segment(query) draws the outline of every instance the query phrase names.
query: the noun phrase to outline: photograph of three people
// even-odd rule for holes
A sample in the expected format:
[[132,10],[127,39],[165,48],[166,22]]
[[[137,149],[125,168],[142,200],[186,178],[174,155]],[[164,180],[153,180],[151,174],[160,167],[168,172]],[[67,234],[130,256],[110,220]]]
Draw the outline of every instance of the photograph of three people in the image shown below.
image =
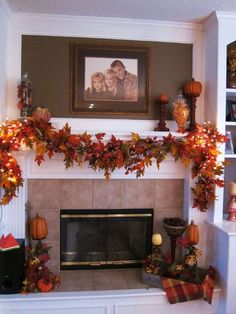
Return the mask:
[[149,54],[147,48],[104,46],[98,45],[96,46],[82,45],[75,43],[71,47],[71,70],[72,112],[92,112],[112,113],[116,112],[121,113],[132,112],[143,113],[148,112],[148,60]]

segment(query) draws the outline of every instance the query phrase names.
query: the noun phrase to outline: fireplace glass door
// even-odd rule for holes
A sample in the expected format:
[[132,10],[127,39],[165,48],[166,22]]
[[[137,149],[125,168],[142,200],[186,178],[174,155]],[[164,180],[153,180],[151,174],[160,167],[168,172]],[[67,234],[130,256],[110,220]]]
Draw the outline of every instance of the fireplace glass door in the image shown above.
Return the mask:
[[144,260],[151,251],[151,242],[153,218],[153,209],[142,209],[96,210],[92,209],[90,210],[61,210],[60,221],[60,259],[61,269],[107,268],[128,267],[134,267],[141,266]]

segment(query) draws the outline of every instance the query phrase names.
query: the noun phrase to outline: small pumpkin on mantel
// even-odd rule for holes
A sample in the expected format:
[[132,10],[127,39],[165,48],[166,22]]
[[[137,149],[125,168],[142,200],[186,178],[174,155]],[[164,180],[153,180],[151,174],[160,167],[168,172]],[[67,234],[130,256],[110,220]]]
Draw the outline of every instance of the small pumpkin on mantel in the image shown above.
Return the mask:
[[30,223],[30,234],[32,238],[32,239],[37,240],[41,240],[46,238],[48,234],[48,231],[46,219],[44,217],[40,217],[37,212],[36,217],[33,218]]
[[195,245],[198,244],[199,240],[199,229],[198,225],[194,224],[194,220],[191,220],[191,224],[187,225],[186,230],[186,237],[189,242],[191,245]]
[[195,81],[193,77],[192,80],[193,81],[188,82],[184,85],[183,90],[185,95],[188,96],[198,97],[201,93],[202,89],[202,85],[199,81]]
[[51,117],[51,115],[48,109],[46,108],[38,107],[33,111],[32,115],[33,119],[37,121],[45,121],[43,122],[48,123]]

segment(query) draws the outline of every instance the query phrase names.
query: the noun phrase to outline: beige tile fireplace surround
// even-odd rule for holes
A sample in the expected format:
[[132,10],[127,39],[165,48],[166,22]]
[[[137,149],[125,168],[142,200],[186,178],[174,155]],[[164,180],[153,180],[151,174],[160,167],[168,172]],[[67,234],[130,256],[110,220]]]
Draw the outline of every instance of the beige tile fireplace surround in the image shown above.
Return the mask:
[[110,290],[133,288],[145,288],[146,286],[141,283],[141,273],[140,269],[103,270],[94,270],[60,271],[59,232],[59,225],[60,209],[108,209],[131,208],[154,208],[154,230],[163,235],[163,250],[167,250],[169,246],[169,239],[166,235],[162,227],[162,221],[164,217],[182,217],[183,211],[183,196],[184,180],[180,179],[164,179],[156,180],[152,179],[140,180],[124,180],[120,179],[114,180],[84,179],[28,179],[28,199],[31,203],[31,207],[30,216],[33,217],[37,212],[41,215],[46,218],[48,226],[48,236],[45,241],[51,248],[51,259],[47,264],[50,269],[56,273],[60,273],[62,281],[60,291]]

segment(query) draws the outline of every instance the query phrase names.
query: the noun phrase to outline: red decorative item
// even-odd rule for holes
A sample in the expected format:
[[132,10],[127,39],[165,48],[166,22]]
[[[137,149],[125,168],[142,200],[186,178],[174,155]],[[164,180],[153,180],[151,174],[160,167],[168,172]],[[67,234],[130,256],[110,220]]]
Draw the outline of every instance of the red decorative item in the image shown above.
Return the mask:
[[0,251],[8,251],[13,249],[17,249],[21,247],[19,245],[18,243],[12,234],[11,233],[6,236],[2,235],[1,239],[0,240]]
[[192,81],[186,83],[184,86],[183,90],[185,95],[189,102],[190,106],[190,122],[189,126],[188,131],[194,131],[197,129],[196,126],[195,115],[196,107],[196,103],[197,97],[199,97],[201,93],[202,89],[202,84],[199,82],[192,79]]
[[168,104],[169,100],[167,95],[163,93],[162,92],[159,96],[157,103],[160,104],[160,119],[158,125],[154,130],[155,131],[169,131],[169,128],[166,127],[165,117],[166,113],[166,104]]
[[32,90],[31,83],[27,76],[29,76],[27,74],[23,74],[17,86],[17,91],[18,101],[17,106],[21,111],[21,116],[24,117],[28,116],[30,112],[30,110],[32,106]]

